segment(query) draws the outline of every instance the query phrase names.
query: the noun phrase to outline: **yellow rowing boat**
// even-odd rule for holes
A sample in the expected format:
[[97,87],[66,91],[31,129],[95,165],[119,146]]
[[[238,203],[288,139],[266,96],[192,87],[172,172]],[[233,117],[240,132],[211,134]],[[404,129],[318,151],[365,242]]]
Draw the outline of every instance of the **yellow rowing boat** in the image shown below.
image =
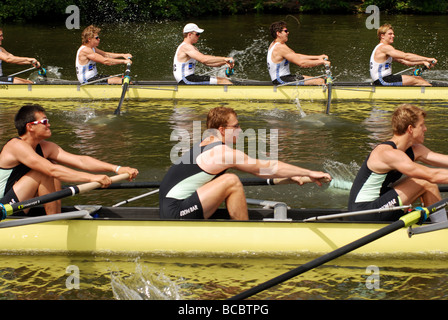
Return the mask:
[[[191,100],[238,100],[261,101],[289,101],[297,99],[316,101],[328,101],[328,88],[324,86],[299,86],[295,85],[283,86],[275,86],[267,82],[248,82],[243,85],[179,85],[170,81],[165,82],[155,81],[142,81],[130,85],[126,95],[126,99],[157,99],[162,100],[166,99]],[[95,84],[81,85],[76,82],[62,82],[60,83],[23,85],[17,84],[0,84],[0,98],[11,99],[108,99],[119,100],[123,88],[119,85]],[[425,87],[391,87],[375,86],[365,83],[333,83],[331,90],[331,101],[363,100],[448,100],[448,87],[441,86]]]
[[[307,217],[339,212],[339,210],[324,210],[288,209],[286,220],[276,217],[272,209],[250,208],[251,221],[231,221],[222,218],[225,212],[221,210],[210,220],[160,220],[157,208],[133,207],[101,207],[94,214],[94,218],[81,218],[10,227],[0,228],[0,250],[10,252],[77,252],[110,253],[191,254],[205,255],[240,254],[272,254],[277,255],[320,254],[329,252],[384,227],[388,223],[365,223],[329,220],[325,222],[302,222]],[[420,234],[409,237],[406,229],[401,229],[354,251],[358,254],[386,255],[391,254],[448,254],[448,229]],[[1,222],[0,225],[10,221],[26,220],[30,218],[14,217]],[[67,207],[65,211],[76,210]]]

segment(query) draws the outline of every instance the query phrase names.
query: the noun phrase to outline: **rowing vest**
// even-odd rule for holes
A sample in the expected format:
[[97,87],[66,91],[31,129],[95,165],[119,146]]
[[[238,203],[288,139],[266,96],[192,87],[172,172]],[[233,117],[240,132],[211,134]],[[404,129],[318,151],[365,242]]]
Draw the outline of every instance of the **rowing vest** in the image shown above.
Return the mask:
[[290,75],[289,61],[285,59],[283,59],[280,63],[276,64],[272,62],[272,53],[276,45],[280,43],[276,42],[268,51],[267,58],[267,64],[269,73],[272,81],[276,80],[280,83],[284,83],[284,81],[280,79],[280,77],[288,75]]
[[[372,202],[391,189],[391,184],[392,184],[400,179],[402,175],[400,171],[393,170],[383,174],[379,174],[374,172],[368,168],[367,164],[370,154],[369,154],[362,165],[354,181],[350,192],[349,201],[349,208],[352,203]],[[412,147],[409,147],[405,152],[413,162],[414,160],[414,155]],[[393,141],[386,141],[380,144],[391,145],[394,149],[398,149]]]
[[381,43],[376,46],[371,55],[370,62],[370,73],[372,80],[372,81],[381,80],[383,78],[392,74],[392,63],[393,59],[394,58],[390,57],[383,63],[377,63],[374,58],[376,50],[377,50],[380,45],[384,45]]
[[185,83],[189,82],[184,78],[190,75],[194,74],[196,65],[196,60],[192,58],[185,62],[179,62],[177,58],[180,47],[185,44],[184,42],[179,45],[177,49],[174,57],[173,68],[173,74],[175,78],[178,83],[183,80],[184,80]]
[[[89,60],[87,64],[82,66],[79,62],[79,57],[80,51],[86,47],[86,46],[82,45],[78,50],[76,56],[76,72],[78,80],[80,83],[84,83],[98,74],[97,68],[96,66],[96,62]],[[95,52],[94,48],[91,49]]]
[[159,197],[160,195],[160,203],[162,203],[164,198],[171,198],[179,200],[183,200],[188,198],[199,188],[216,177],[224,173],[225,170],[217,174],[209,174],[200,168],[196,160],[199,155],[213,148],[214,147],[222,144],[222,142],[218,141],[205,146],[199,146],[200,142],[187,152],[169,169],[160,186]]
[[[30,168],[21,163],[13,168],[0,168],[0,199],[12,188],[14,184],[30,171]],[[43,157],[43,152],[39,143],[36,148],[36,153]],[[15,139],[20,139],[19,137]]]

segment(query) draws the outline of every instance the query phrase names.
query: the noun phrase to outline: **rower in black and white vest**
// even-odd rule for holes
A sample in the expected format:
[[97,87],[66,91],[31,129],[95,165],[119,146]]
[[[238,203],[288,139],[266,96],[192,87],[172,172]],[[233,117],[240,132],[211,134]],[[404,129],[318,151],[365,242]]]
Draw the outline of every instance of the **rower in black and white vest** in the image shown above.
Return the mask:
[[370,62],[370,73],[372,80],[375,85],[392,86],[431,86],[431,84],[418,75],[410,75],[392,74],[392,62],[396,61],[408,66],[416,66],[423,65],[428,69],[437,63],[436,59],[422,56],[397,50],[392,46],[395,36],[393,28],[390,24],[384,24],[378,29],[377,34],[380,41],[378,45],[374,49],[371,55]]
[[[409,104],[403,104],[394,111],[391,121],[393,133],[391,138],[375,147],[367,157],[357,174],[350,192],[348,207],[349,211],[356,211],[387,208],[410,205],[420,199],[423,206],[429,206],[441,200],[438,184],[448,184],[448,155],[440,154],[429,149],[423,145],[427,128],[425,124],[426,111]],[[399,219],[404,213],[401,209],[352,217],[353,220],[379,221],[394,221]],[[430,215],[431,222],[438,222],[447,221],[447,214],[444,208]]]

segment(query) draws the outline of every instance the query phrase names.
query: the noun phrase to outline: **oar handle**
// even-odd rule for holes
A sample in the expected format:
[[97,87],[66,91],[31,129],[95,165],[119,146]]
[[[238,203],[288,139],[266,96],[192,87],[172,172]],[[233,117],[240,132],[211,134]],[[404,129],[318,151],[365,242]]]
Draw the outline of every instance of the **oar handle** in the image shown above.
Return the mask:
[[[96,189],[101,187],[101,184],[98,182],[90,182],[80,185],[78,185],[79,192],[80,194],[86,192]],[[127,179],[128,177],[129,179],[129,174],[127,173],[123,173],[125,174],[122,174],[110,177],[112,183]]]
[[[101,187],[101,184],[97,182],[91,182],[83,184],[76,186],[72,186],[68,188],[64,189],[48,194],[30,199],[21,202],[10,204],[0,204],[1,213],[0,220],[6,219],[6,216],[11,215],[16,212],[30,208],[42,204],[62,199],[63,198],[76,195],[77,194],[82,193]],[[129,177],[128,173],[117,175],[111,177],[112,182],[120,181]]]
[[[297,184],[297,181],[295,181],[289,178],[273,178],[275,179],[271,179],[272,184],[276,185],[287,184]],[[306,176],[303,176],[299,178],[301,184],[312,183],[316,182],[314,181],[310,178],[311,177]],[[326,178],[323,178],[318,180],[322,183],[328,183],[331,181],[330,180]]]

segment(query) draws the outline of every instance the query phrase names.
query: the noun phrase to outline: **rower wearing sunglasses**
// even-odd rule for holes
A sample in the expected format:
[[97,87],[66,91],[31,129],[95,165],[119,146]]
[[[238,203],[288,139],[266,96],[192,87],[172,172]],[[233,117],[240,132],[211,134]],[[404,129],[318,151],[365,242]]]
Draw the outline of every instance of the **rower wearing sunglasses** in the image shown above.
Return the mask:
[[31,64],[36,68],[40,68],[40,63],[35,58],[15,56],[7,51],[2,47],[1,47],[3,39],[3,31],[0,27],[0,84],[32,84],[33,82],[29,80],[13,76],[4,76],[2,69],[2,62],[10,63],[14,64],[23,65]]
[[204,29],[200,29],[195,23],[188,23],[183,30],[183,34],[184,40],[178,47],[174,56],[173,73],[176,80],[179,84],[199,85],[208,84],[232,84],[232,82],[226,78],[222,77],[217,77],[206,75],[195,75],[196,62],[199,62],[210,67],[220,67],[227,64],[229,69],[233,71],[234,63],[234,59],[231,57],[222,57],[202,54],[194,45],[199,41],[200,36],[204,31]]
[[[15,124],[19,137],[10,139],[4,146],[0,153],[0,204],[9,204],[21,202],[36,197],[59,191],[61,187],[61,181],[70,182],[98,182],[104,187],[109,186],[112,182],[109,176],[98,172],[113,172],[117,174],[123,174],[128,173],[130,181],[137,176],[138,170],[133,168],[114,165],[89,156],[75,155],[64,150],[56,144],[46,140],[51,137],[50,123],[46,115],[44,108],[38,105],[30,104],[22,107],[15,116]],[[61,204],[59,200],[44,204],[46,214],[61,213]]]
[[274,39],[270,45],[268,50],[267,59],[268,70],[273,84],[278,85],[292,84],[319,85],[325,85],[325,79],[302,75],[294,75],[290,73],[290,63],[295,64],[302,68],[309,68],[324,65],[330,66],[330,62],[325,54],[316,56],[300,54],[295,52],[286,45],[289,35],[286,22],[282,21],[271,23],[270,30],[271,35]]
[[103,79],[103,81],[98,81],[110,84],[122,84],[122,77],[116,76],[103,75],[98,73],[96,63],[99,63],[110,66],[115,65],[132,63],[131,59],[132,55],[128,53],[118,53],[106,52],[98,48],[100,41],[99,33],[101,29],[91,25],[83,30],[82,35],[82,46],[78,49],[76,57],[76,72],[79,82],[83,84],[84,83],[91,82]]

